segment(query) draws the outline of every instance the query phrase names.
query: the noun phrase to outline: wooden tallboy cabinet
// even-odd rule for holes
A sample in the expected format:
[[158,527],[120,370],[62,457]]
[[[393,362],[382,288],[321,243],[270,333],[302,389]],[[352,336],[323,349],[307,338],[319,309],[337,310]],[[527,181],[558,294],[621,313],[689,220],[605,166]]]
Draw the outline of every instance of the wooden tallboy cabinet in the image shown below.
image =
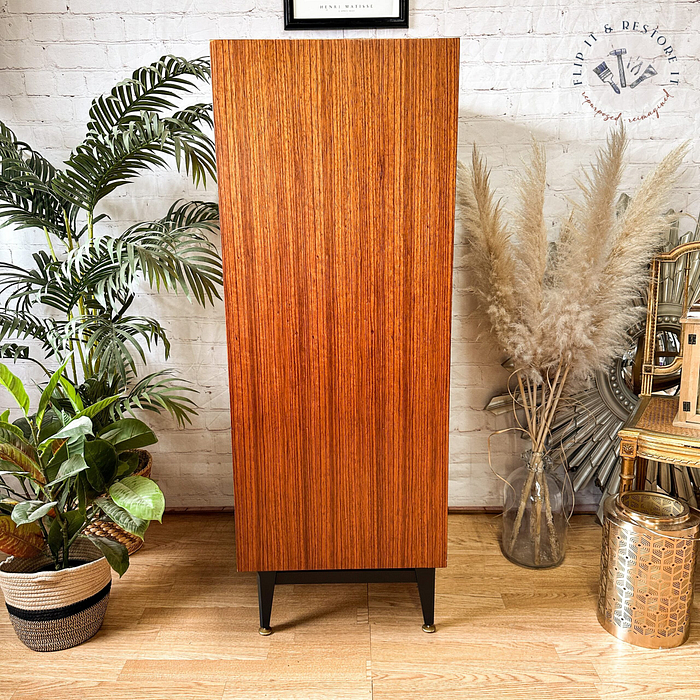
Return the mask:
[[274,583],[333,580],[418,580],[428,628],[432,626],[433,569],[446,566],[450,341],[459,50],[458,39],[340,40],[239,40],[211,42],[230,380],[237,563],[239,571],[259,571],[262,631],[268,631]]

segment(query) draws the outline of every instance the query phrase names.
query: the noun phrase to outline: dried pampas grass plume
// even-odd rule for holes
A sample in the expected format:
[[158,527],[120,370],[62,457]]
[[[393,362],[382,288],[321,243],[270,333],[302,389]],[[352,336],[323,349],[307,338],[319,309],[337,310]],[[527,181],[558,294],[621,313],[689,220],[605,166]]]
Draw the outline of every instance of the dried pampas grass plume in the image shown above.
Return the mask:
[[[592,340],[599,349],[596,357],[590,359],[590,366],[597,368],[606,367],[619,353],[625,350],[629,342],[626,331],[637,319],[638,310],[631,304],[648,281],[647,267],[652,253],[662,242],[661,235],[667,228],[669,221],[665,213],[668,193],[688,148],[685,143],[668,154],[652,174],[647,177],[625,211],[613,228],[611,250],[601,272],[599,290],[594,306]],[[615,299],[627,299],[627,305],[615,304]]]
[[488,320],[492,331],[499,340],[510,337],[514,331],[513,324],[518,315],[518,301],[514,284],[517,274],[510,234],[503,223],[503,217],[500,205],[495,199],[489,183],[489,176],[485,162],[474,147],[472,154],[472,164],[469,170],[460,162],[458,166],[458,176],[461,182],[470,182],[468,187],[461,186],[458,191],[458,201],[461,207],[461,218],[468,245],[471,250],[470,266],[473,282],[473,289],[479,299],[480,306]]
[[639,313],[633,303],[646,284],[648,263],[655,249],[662,243],[667,199],[688,145],[684,144],[671,152],[643,183],[622,216],[618,217],[616,210],[627,142],[623,126],[612,132],[597,158],[578,184],[582,195],[562,225],[554,256],[549,249],[544,213],[546,170],[544,148],[533,140],[531,159],[516,184],[519,208],[507,226],[502,208],[490,187],[487,165],[474,146],[471,169],[460,164],[458,186],[461,220],[470,252],[468,263],[472,287],[480,302],[479,308],[498,344],[509,355],[516,369],[527,374],[538,384],[560,366],[568,368],[569,379],[583,380],[610,362],[626,345],[626,331]]

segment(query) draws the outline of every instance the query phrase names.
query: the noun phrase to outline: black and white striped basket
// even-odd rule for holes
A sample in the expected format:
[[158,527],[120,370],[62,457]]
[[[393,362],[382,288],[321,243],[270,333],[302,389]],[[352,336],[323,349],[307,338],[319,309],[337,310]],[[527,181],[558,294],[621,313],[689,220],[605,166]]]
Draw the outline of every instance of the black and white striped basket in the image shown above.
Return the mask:
[[52,565],[52,559],[47,555],[26,559],[11,557],[0,564],[0,584],[12,624],[19,639],[29,648],[36,651],[56,651],[76,646],[92,638],[101,627],[108,603],[111,585],[111,568],[101,553],[88,540],[79,540],[71,548],[71,559],[87,562],[81,565],[58,571],[41,569]]

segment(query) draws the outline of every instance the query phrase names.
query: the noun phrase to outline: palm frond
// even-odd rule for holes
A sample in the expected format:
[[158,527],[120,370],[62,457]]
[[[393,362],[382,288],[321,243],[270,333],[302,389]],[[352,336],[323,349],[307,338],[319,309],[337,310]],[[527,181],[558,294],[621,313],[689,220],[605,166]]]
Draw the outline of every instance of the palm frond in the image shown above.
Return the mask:
[[207,231],[213,233],[219,233],[219,205],[215,202],[176,200],[161,221],[169,224],[176,229],[192,228]]
[[109,136],[116,127],[121,127],[133,120],[140,119],[141,112],[161,112],[175,108],[177,99],[192,91],[195,85],[195,80],[208,81],[211,75],[209,57],[204,57],[189,61],[180,57],[168,55],[162,57],[157,61],[133,72],[131,78],[117,84],[109,94],[98,97],[93,102],[89,113],[88,134],[95,136]]
[[214,142],[200,130],[202,125],[214,129],[212,104],[208,103],[199,103],[177,112],[173,116],[174,123],[182,125],[183,133],[190,135],[190,130],[194,130],[189,139],[189,143],[183,142],[182,137],[176,133],[173,138],[174,154],[178,170],[182,170],[182,160],[184,156],[185,170],[191,177],[195,186],[206,185],[208,175],[216,182],[216,163]]
[[[129,414],[134,415],[136,410],[146,410],[158,413],[168,411],[182,427],[191,422],[190,416],[196,413],[196,405],[189,395],[197,393],[190,383],[175,376],[172,370],[166,369],[151,373],[135,382],[135,374],[127,367],[125,382],[118,374],[103,374],[89,377],[81,384],[74,386],[85,407],[93,406],[108,397],[121,396],[118,401],[92,417],[93,425],[97,431],[105,425]],[[51,402],[60,409],[74,415],[75,411],[68,399],[62,395],[59,386]]]
[[16,343],[0,343],[0,358],[5,359],[12,359],[13,361],[22,360],[29,360],[29,347],[25,345],[20,345]]
[[143,343],[148,350],[159,343],[163,344],[166,359],[169,355],[170,343],[165,330],[156,320],[140,316],[118,317],[111,317],[106,314],[93,316],[89,315],[78,317],[69,322],[67,326],[75,338],[80,340],[93,359],[94,370],[97,376],[113,373],[118,375],[126,385],[129,371],[136,374],[136,358],[140,358],[142,362],[147,363]]
[[62,265],[65,277],[78,279],[93,290],[95,296],[103,305],[115,307],[125,304],[124,291],[131,289],[135,278],[141,276],[156,290],[182,291],[202,305],[219,297],[219,288],[223,283],[221,261],[217,249],[204,233],[219,231],[218,206],[210,202],[176,202],[161,220],[138,224],[128,229],[120,237],[103,237],[85,243],[70,253]]
[[66,349],[65,323],[49,318],[40,318],[28,312],[8,311],[0,308],[0,341],[13,341],[31,339],[40,343],[47,357],[57,354]]
[[74,227],[77,210],[53,190],[52,183],[58,172],[44,157],[25,143],[18,140],[13,132],[4,123],[0,121],[0,219],[3,226],[11,224],[17,228],[44,228],[63,239],[67,237],[66,218],[70,226]]
[[133,414],[136,409],[147,410],[155,412],[166,410],[173,416],[181,428],[192,421],[190,416],[196,414],[197,405],[187,394],[196,392],[187,381],[174,376],[170,370],[162,370],[147,375],[138,381],[124,398],[110,409],[116,417],[121,417],[126,413]]
[[28,311],[34,303],[42,303],[66,314],[70,313],[87,287],[82,280],[65,276],[60,262],[56,261],[43,250],[32,255],[35,264],[34,268],[27,269],[8,263],[0,262],[0,293],[6,294],[6,308],[13,308],[23,311]]
[[180,165],[184,159],[185,171],[192,176],[195,182],[206,182],[207,175],[215,179],[215,152],[213,140],[199,129],[198,123],[205,118],[205,113],[196,105],[191,113],[187,109],[178,113],[182,117],[162,117],[155,113],[142,112],[137,120],[130,121],[124,126],[117,125],[107,134],[89,134],[83,143],[75,149],[66,163],[66,171],[58,174],[53,183],[54,189],[73,204],[91,213],[99,201],[117,188],[133,181],[143,170],[166,166],[166,156],[174,156]]

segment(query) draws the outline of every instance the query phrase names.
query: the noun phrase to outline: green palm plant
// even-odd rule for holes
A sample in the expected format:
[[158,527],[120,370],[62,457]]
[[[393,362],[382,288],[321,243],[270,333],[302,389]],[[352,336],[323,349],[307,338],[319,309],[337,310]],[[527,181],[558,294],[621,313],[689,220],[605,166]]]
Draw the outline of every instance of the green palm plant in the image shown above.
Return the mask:
[[177,201],[160,220],[139,223],[114,236],[106,225],[107,214],[97,212],[104,197],[134,180],[145,171],[174,164],[198,185],[216,177],[214,142],[208,133],[213,125],[211,104],[197,103],[182,108],[181,101],[199,82],[210,80],[209,58],[191,60],[167,56],[134,72],[132,76],[92,102],[86,136],[59,169],[0,122],[0,226],[43,231],[47,248],[33,255],[33,265],[27,269],[8,262],[0,262],[0,290],[5,302],[0,308],[0,356],[8,359],[63,363],[68,358],[70,378],[86,406],[108,396],[119,395],[104,422],[139,408],[170,412],[182,426],[196,410],[188,383],[166,369],[139,377],[139,364],[146,364],[146,351],[160,345],[167,359],[171,348],[166,331],[157,320],[132,313],[135,283],[143,279],[155,290],[182,292],[189,300],[205,306],[218,297],[222,279],[221,258],[206,234],[218,232],[219,218],[217,204],[203,201]]

